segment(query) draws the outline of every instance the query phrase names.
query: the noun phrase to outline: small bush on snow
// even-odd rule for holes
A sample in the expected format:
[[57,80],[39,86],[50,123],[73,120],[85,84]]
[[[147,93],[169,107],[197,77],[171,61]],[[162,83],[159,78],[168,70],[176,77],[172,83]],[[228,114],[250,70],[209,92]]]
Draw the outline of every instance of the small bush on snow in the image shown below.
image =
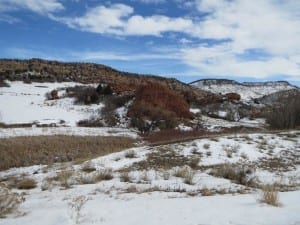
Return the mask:
[[174,176],[183,178],[184,183],[192,185],[193,184],[193,180],[195,173],[189,166],[185,166],[181,168],[176,168],[174,172]]
[[261,196],[260,198],[260,202],[268,204],[274,206],[280,206],[279,199],[279,195],[277,190],[276,189],[275,185],[264,185],[262,188]]

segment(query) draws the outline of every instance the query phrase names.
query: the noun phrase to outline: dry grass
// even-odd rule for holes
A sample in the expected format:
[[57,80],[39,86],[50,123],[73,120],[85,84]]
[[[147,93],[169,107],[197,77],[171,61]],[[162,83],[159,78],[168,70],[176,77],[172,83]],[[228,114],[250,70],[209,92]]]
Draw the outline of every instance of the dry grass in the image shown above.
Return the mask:
[[0,170],[4,170],[14,167],[30,166],[38,164],[51,164],[57,162],[62,162],[78,160],[83,160],[98,156],[101,156],[122,150],[133,146],[134,139],[122,137],[98,137],[66,136],[58,135],[60,136],[50,136],[28,137],[18,137],[1,139],[0,146]]
[[62,187],[66,188],[70,188],[71,186],[70,178],[74,175],[74,170],[70,169],[65,169],[67,170],[62,170],[61,172],[57,173],[57,175],[55,177],[47,178],[48,183],[52,183],[54,181],[59,183]]
[[265,203],[269,205],[276,206],[276,207],[280,206],[279,200],[279,196],[278,191],[277,191],[275,186],[273,185],[266,185],[262,187],[262,191],[260,199],[260,202]]
[[194,184],[193,181],[194,175],[195,177],[195,172],[189,167],[187,166],[185,166],[181,168],[175,168],[174,172],[174,176],[183,178],[184,183],[191,185]]
[[32,189],[36,188],[37,184],[36,181],[30,178],[25,178],[25,179],[20,181],[20,182],[17,183],[16,187],[19,189],[26,189],[24,190]]
[[220,177],[231,180],[232,181],[238,184],[245,185],[245,186],[254,187],[257,185],[255,181],[255,177],[251,177],[252,170],[243,166],[231,164],[225,164],[223,165],[222,165],[213,169],[210,173],[210,175]]
[[0,218],[4,218],[7,214],[10,214],[16,212],[21,203],[25,201],[25,199],[23,195],[16,193],[11,192],[10,190],[3,185],[0,184]]
[[81,169],[83,172],[90,173],[96,171],[95,165],[90,161],[88,161],[84,163]]
[[94,173],[84,174],[83,174],[77,178],[77,182],[80,184],[94,184],[100,182],[100,181],[109,180],[113,179],[113,174],[111,169],[104,169],[99,171],[98,171]]

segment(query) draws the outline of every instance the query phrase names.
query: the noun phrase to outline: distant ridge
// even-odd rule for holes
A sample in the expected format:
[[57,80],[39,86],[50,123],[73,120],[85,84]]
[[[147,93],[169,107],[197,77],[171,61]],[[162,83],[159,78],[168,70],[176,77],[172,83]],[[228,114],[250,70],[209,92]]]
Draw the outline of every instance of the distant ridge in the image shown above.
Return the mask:
[[295,88],[299,88],[296,86],[291,84],[287,81],[274,81],[256,82],[238,82],[234,80],[228,79],[216,79],[210,78],[208,79],[201,79],[188,83],[191,85],[195,84],[204,85],[221,85],[230,84],[235,85],[254,86],[272,86],[276,85],[289,86],[294,86]]

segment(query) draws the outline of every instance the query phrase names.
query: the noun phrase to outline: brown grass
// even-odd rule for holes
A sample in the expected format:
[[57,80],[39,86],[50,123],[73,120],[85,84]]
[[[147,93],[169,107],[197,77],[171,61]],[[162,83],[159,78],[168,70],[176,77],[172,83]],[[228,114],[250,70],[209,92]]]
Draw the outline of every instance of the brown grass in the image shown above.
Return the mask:
[[25,201],[25,199],[23,195],[16,193],[11,192],[10,190],[3,185],[0,184],[0,218],[3,218],[8,214],[16,212],[20,204]]
[[5,170],[14,167],[29,166],[39,164],[51,164],[57,162],[62,162],[89,159],[93,157],[100,156],[120,151],[126,148],[132,147],[134,140],[130,138],[122,137],[96,137],[90,136],[86,137],[78,136],[67,136],[59,135],[57,136],[22,137],[18,137],[1,139],[0,146],[0,170]]
[[30,178],[25,178],[27,179],[21,180],[21,181],[17,183],[16,187],[19,189],[24,189],[26,190],[35,188],[37,185],[36,181]]
[[262,192],[260,200],[260,202],[265,203],[269,205],[276,206],[276,207],[280,206],[279,200],[279,196],[278,191],[277,191],[275,186],[273,185],[266,185],[262,187]]

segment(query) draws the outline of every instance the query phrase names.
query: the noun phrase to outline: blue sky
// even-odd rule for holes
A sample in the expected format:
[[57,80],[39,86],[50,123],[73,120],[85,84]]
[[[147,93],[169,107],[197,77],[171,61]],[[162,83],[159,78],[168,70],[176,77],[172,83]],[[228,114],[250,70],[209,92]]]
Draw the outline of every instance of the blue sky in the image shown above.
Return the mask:
[[30,58],[35,57],[67,61],[80,61],[101,63],[123,71],[174,77],[186,82],[204,78],[225,78],[243,81],[287,80],[294,84],[300,86],[300,0],[260,0],[256,1],[244,0],[130,0],[123,1],[80,0],[0,0],[0,58]]

